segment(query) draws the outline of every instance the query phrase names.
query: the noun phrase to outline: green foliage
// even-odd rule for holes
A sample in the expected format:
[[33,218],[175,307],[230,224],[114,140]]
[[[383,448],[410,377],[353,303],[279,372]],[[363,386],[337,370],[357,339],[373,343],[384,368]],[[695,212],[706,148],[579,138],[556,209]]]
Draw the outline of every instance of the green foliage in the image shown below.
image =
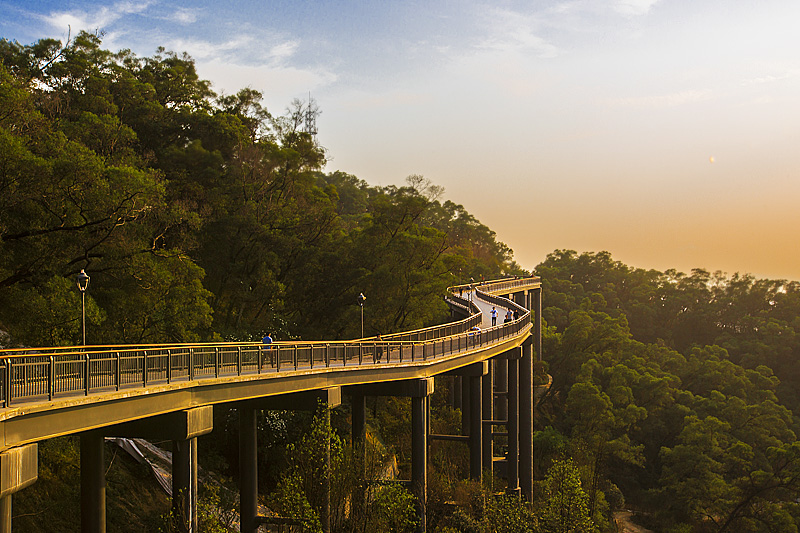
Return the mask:
[[542,533],[591,533],[597,530],[592,521],[589,506],[589,498],[582,488],[578,470],[570,460],[555,462],[548,472],[543,487],[542,502],[536,521],[538,531]]
[[535,471],[540,480],[549,465],[566,456],[573,459],[588,498],[589,511],[598,526],[604,528],[611,512],[623,499],[653,512],[658,527],[666,530],[727,531],[792,531],[798,523],[790,511],[800,494],[799,462],[794,453],[798,422],[789,407],[796,408],[797,373],[781,363],[798,353],[790,308],[800,313],[795,282],[756,280],[752,277],[693,270],[690,276],[674,271],[641,271],[613,261],[608,253],[578,255],[571,251],[555,251],[536,271],[544,277],[545,355],[554,384],[537,406]]
[[470,276],[520,272],[506,246],[460,206],[437,200],[443,191],[420,176],[409,176],[406,187],[372,187],[345,172],[321,173],[327,157],[305,121],[320,112],[314,102],[293,102],[285,115],[275,116],[262,106],[262,94],[250,88],[218,98],[197,74],[192,57],[160,49],[154,57],[140,58],[128,51],[113,53],[102,49],[99,36],[81,32],[69,43],[45,40],[27,46],[0,40],[0,325],[17,345],[72,344],[79,341],[76,306],[64,288],[82,268],[91,276],[90,343],[195,341],[214,338],[251,339],[271,330],[276,338],[352,338],[360,335],[356,294],[369,295],[364,324],[370,335],[426,326],[442,320],[448,311],[441,298],[447,286]]

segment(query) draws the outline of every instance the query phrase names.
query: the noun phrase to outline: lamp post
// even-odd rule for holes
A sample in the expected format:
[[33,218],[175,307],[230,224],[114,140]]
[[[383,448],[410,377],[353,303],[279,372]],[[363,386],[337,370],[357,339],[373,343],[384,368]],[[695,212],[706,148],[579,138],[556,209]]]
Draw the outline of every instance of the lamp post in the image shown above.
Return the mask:
[[473,301],[474,287],[474,277],[471,277],[470,280],[470,301]]
[[363,340],[364,336],[364,321],[363,308],[364,302],[366,298],[363,294],[364,293],[360,293],[357,298],[359,304],[361,308],[361,337]]
[[86,334],[85,311],[85,293],[88,287],[90,279],[90,276],[85,273],[83,268],[77,277],[77,284],[78,288],[81,293],[82,303],[82,333],[83,345],[86,346]]

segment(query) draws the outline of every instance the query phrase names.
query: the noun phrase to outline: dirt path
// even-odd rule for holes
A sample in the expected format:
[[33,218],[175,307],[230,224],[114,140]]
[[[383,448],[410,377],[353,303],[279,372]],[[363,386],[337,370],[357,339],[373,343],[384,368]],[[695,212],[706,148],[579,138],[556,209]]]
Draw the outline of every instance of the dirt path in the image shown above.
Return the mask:
[[619,511],[614,513],[614,519],[617,525],[619,533],[655,533],[640,526],[639,526],[631,521],[632,512],[628,511]]

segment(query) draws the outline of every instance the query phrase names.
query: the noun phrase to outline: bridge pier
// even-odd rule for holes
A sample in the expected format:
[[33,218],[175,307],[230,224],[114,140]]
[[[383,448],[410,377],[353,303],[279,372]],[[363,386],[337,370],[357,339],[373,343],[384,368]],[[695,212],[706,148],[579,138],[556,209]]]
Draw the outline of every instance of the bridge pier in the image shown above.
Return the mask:
[[9,449],[0,453],[0,533],[10,533],[12,529],[12,495],[17,492],[35,483],[38,478],[38,446],[35,442],[30,444]]
[[533,339],[529,338],[522,344],[522,358],[519,365],[518,385],[519,397],[519,479],[523,496],[531,503],[533,495],[533,440],[532,436],[533,428],[533,389],[532,374],[533,368],[532,357]]
[[[341,388],[336,386],[327,388],[245,400],[236,404],[240,419],[239,453],[240,467],[240,525],[242,533],[256,533],[262,520],[258,515],[257,410],[298,410],[315,411],[321,402],[327,407],[327,416],[330,416],[330,409],[341,405]],[[330,448],[330,441],[324,444],[327,446],[327,470],[324,482],[328,499],[320,517],[324,533],[330,532]]]
[[240,503],[240,533],[256,533],[258,528],[257,518],[258,514],[258,486],[257,437],[257,415],[255,407],[239,407],[239,473]]
[[412,406],[412,470],[411,474],[412,490],[417,500],[417,532],[422,533],[427,531],[426,515],[427,493],[427,408],[428,398],[427,394],[423,396],[415,396],[411,398]]
[[507,420],[508,442],[506,471],[507,475],[507,493],[516,495],[520,494],[519,481],[519,419],[518,415],[519,407],[518,403],[519,393],[518,371],[519,365],[519,358],[515,357],[507,359],[508,377],[507,382],[508,398],[508,413]]
[[106,527],[106,488],[104,454],[104,445],[105,441],[103,433],[99,429],[80,434],[80,471],[81,493],[81,533],[105,533]]
[[482,435],[482,472],[492,473],[494,456],[493,445],[493,392],[493,382],[494,374],[493,369],[495,361],[488,361],[486,366],[487,373],[481,377],[481,411],[482,425],[481,429]]
[[197,509],[198,497],[198,488],[197,437],[172,441],[172,504],[173,514],[177,521],[181,531],[188,533],[198,533],[198,525]]
[[427,484],[428,403],[429,397],[434,392],[434,378],[421,378],[408,380],[361,385],[348,387],[350,394],[357,400],[358,396],[383,396],[410,397],[412,405],[412,458],[411,489],[417,501],[417,533],[424,533],[427,529],[426,518]]

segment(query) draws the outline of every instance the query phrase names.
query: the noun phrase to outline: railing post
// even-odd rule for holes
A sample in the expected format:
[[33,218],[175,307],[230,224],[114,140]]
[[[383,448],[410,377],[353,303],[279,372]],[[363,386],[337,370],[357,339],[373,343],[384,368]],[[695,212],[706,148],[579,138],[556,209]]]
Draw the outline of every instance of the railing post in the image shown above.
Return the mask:
[[146,387],[147,385],[147,350],[143,350],[143,359],[142,376],[143,386]]
[[298,348],[296,344],[295,343],[293,351],[293,355],[294,369],[297,370],[298,366]]
[[119,391],[121,384],[121,354],[118,350],[115,354],[116,354],[116,367],[115,372],[116,390]]
[[219,347],[214,347],[215,359],[215,377],[219,377],[220,373],[220,362]]
[[167,366],[166,370],[167,376],[167,384],[171,383],[171,370],[172,362],[171,353],[171,349],[167,349]]
[[90,383],[89,376],[90,378],[89,361],[90,361],[88,352],[85,355],[85,380],[84,384],[85,388],[84,392],[87,397],[89,395]]
[[242,351],[241,346],[237,346],[237,375],[241,376],[242,372]]
[[[274,354],[275,360],[275,364],[276,372],[280,372],[280,347],[279,345],[277,346],[271,346],[267,349],[270,350],[275,350]],[[273,355],[271,351],[269,351],[269,355],[271,362],[272,360]]]
[[55,382],[55,359],[53,355],[49,355],[49,360],[48,383],[48,401],[52,401],[54,396]]
[[189,360],[188,364],[189,368],[188,369],[189,379],[190,381],[194,380],[194,371],[195,367],[194,360],[194,348],[190,347],[189,350]]
[[4,407],[9,407],[11,403],[12,395],[12,387],[11,389],[12,380],[11,376],[12,370],[12,363],[10,358],[6,358],[4,364],[5,362],[4,389]]
[[257,373],[259,374],[261,373],[262,361],[262,345],[258,345],[257,360]]
[[325,363],[326,367],[330,367],[330,355],[329,351],[330,349],[330,345],[326,343],[325,348]]

